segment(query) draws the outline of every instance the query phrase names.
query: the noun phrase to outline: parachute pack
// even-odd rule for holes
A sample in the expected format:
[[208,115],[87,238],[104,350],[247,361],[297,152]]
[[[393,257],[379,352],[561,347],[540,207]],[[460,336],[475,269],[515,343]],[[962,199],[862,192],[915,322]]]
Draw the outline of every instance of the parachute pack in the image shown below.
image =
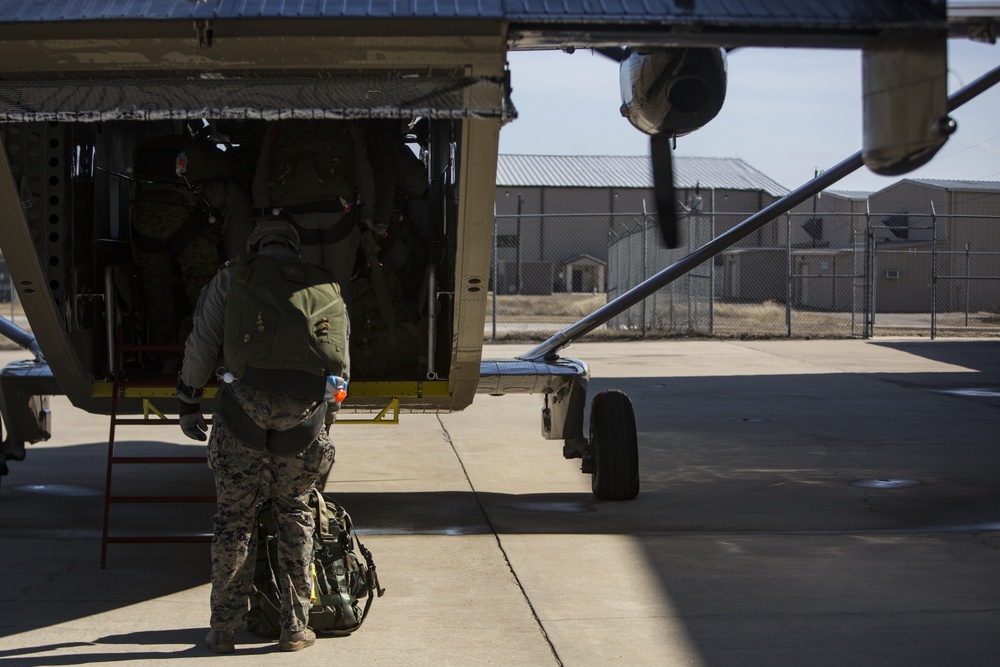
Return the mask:
[[223,352],[227,368],[240,382],[296,398],[321,401],[326,391],[326,378],[330,375],[344,376],[348,364],[347,315],[339,288],[332,275],[321,266],[295,261],[284,261],[261,255],[252,255],[237,261],[235,278],[226,301]]
[[344,121],[323,121],[297,119],[277,122],[271,129],[269,136],[268,176],[271,204],[283,207],[294,212],[297,205],[327,202],[329,210],[344,210],[343,202],[353,202],[355,195],[355,147],[349,123]]

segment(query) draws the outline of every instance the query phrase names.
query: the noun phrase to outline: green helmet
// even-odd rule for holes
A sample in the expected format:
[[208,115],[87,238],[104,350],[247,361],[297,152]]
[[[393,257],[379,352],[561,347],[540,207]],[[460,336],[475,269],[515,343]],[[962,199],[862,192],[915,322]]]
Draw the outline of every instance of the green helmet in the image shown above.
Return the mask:
[[262,246],[271,243],[285,243],[299,249],[299,235],[294,225],[285,219],[279,218],[269,218],[258,221],[254,229],[247,238],[247,252],[255,252]]

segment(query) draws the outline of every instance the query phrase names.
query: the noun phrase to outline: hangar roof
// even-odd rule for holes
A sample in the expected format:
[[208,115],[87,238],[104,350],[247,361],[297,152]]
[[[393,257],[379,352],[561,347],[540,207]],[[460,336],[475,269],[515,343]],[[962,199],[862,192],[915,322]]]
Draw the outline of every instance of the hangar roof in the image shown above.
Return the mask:
[[[497,185],[503,187],[631,188],[640,189],[653,188],[649,156],[566,156],[511,154],[500,154],[498,158]],[[788,193],[787,189],[738,158],[715,158],[674,156],[675,187],[683,189],[701,188],[752,191],[762,191],[777,197]]]
[[996,181],[976,181],[960,180],[938,179],[906,179],[902,182],[906,182],[953,191],[975,191],[1000,192],[1000,182]]

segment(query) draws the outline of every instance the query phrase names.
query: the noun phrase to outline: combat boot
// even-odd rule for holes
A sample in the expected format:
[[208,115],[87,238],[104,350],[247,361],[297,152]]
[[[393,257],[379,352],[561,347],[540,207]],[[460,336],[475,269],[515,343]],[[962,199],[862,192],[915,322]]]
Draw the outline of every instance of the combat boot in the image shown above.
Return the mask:
[[213,630],[209,631],[208,635],[206,636],[205,643],[208,648],[215,653],[220,654],[229,654],[234,653],[235,649],[234,638],[234,632],[229,630]]
[[294,632],[283,629],[279,639],[279,648],[283,651],[297,651],[313,645],[316,639],[315,633],[310,628],[305,628],[303,631]]

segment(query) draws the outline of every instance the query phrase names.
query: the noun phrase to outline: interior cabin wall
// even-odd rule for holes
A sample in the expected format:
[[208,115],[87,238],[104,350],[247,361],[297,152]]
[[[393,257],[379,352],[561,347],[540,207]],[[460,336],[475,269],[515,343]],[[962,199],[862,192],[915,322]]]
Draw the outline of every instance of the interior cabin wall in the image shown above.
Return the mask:
[[[131,243],[130,208],[140,184],[136,181],[132,164],[136,146],[147,137],[186,134],[197,121],[168,121],[123,121],[92,123],[33,122],[3,125],[2,134],[31,235],[52,297],[71,345],[96,380],[108,377],[110,348],[108,343],[106,267],[113,265],[128,267],[113,278],[117,288],[113,314],[117,318],[136,305],[121,284],[135,279]],[[445,376],[449,363],[454,286],[454,259],[457,222],[455,187],[461,121],[439,120],[430,122],[422,145],[410,143],[415,153],[427,156],[431,185],[427,199],[430,224],[426,260],[435,265],[435,294],[420,293],[425,306],[434,308],[438,317],[434,364],[439,376]],[[233,141],[227,150],[237,166],[242,187],[250,194],[257,154],[269,120],[219,121],[218,129]]]

